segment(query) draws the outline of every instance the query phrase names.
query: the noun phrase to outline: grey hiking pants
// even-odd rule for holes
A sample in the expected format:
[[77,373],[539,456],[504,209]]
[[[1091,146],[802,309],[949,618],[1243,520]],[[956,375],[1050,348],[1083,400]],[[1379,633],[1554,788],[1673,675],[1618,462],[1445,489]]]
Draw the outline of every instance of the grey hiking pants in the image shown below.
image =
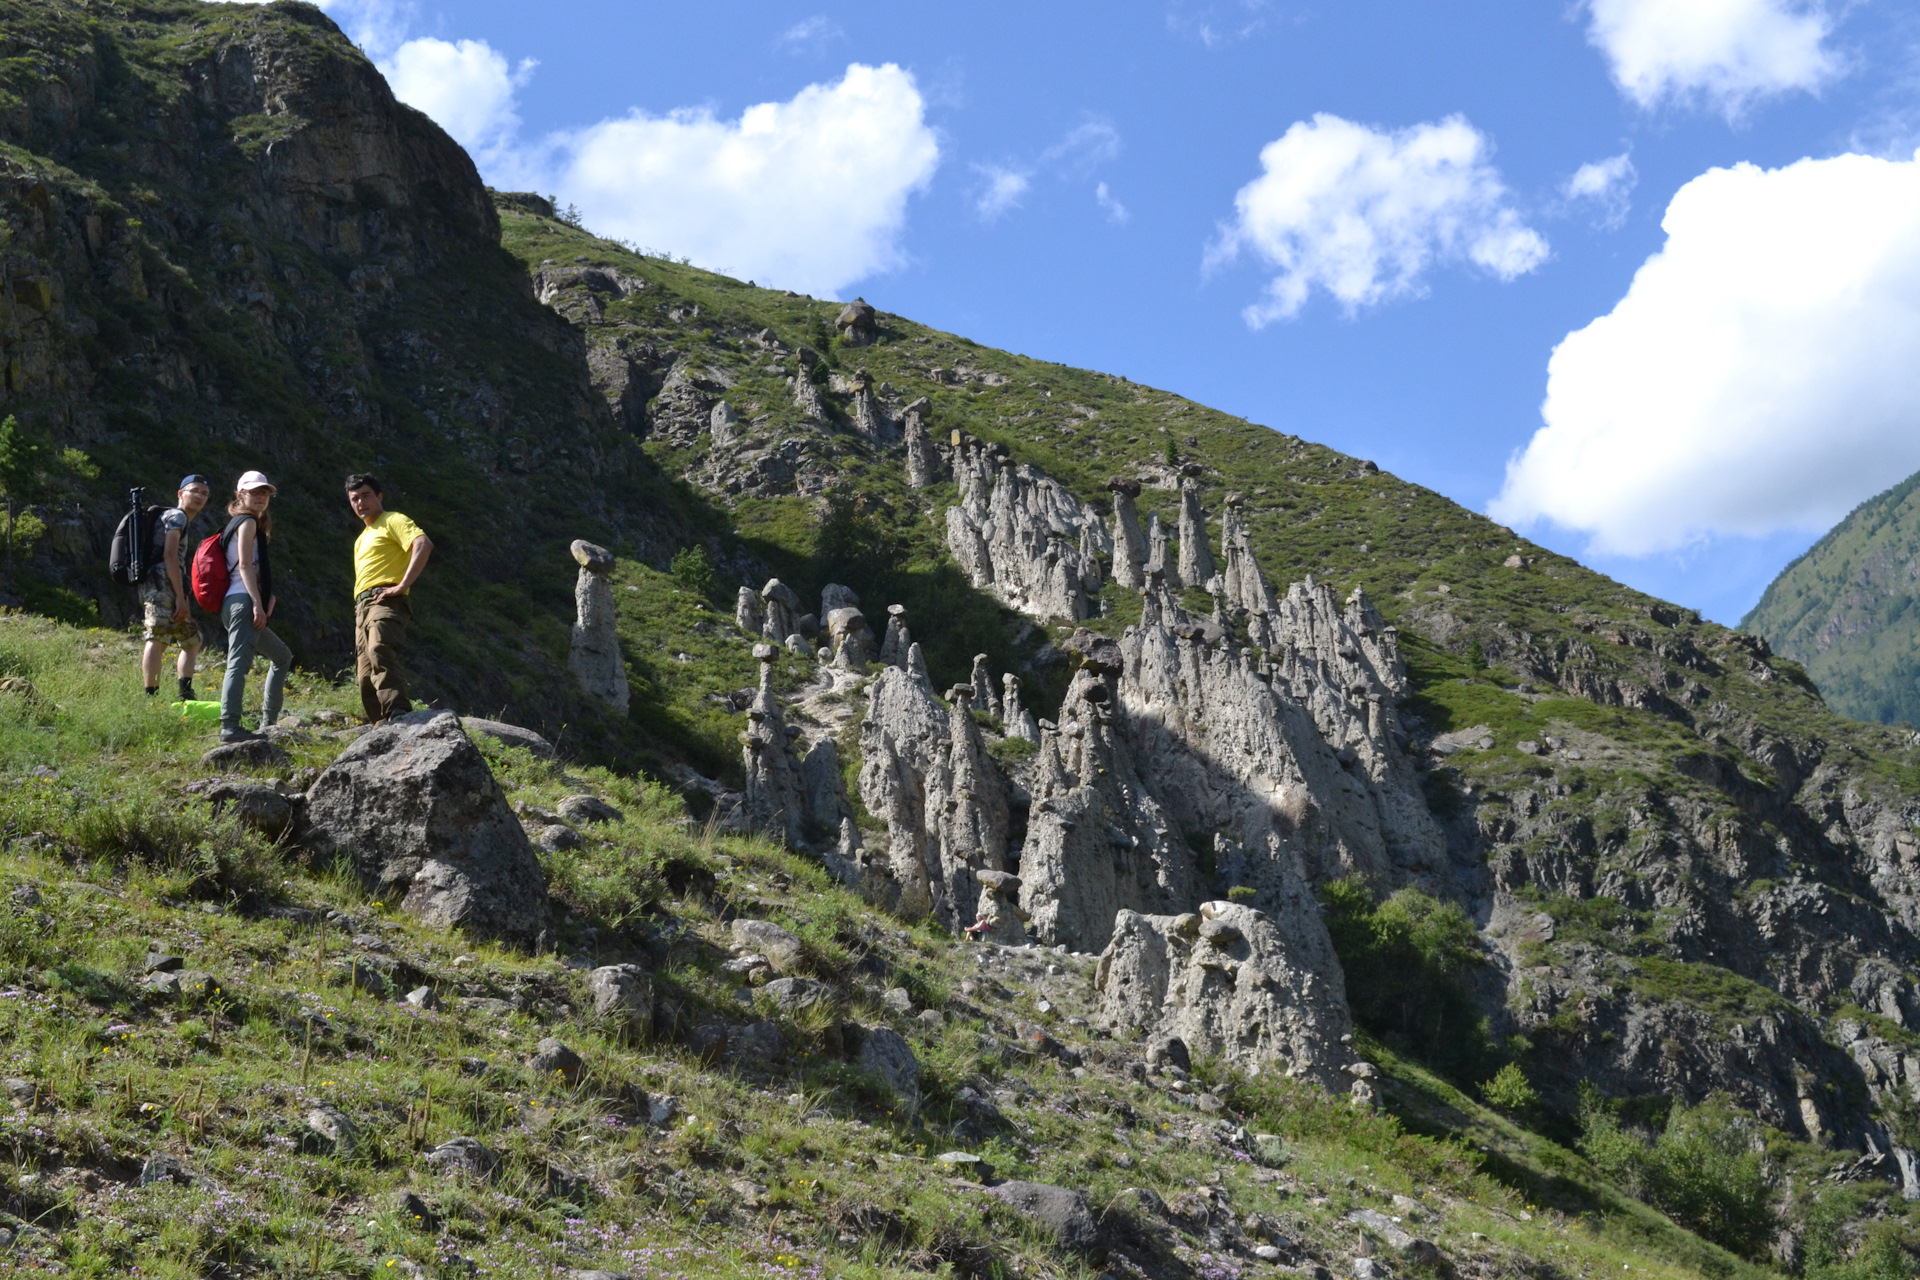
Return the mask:
[[282,707],[285,684],[293,658],[286,644],[269,628],[255,630],[252,621],[253,606],[250,596],[233,594],[224,601],[221,614],[228,638],[226,669],[221,692],[221,726],[223,732],[240,729],[246,679],[256,654],[266,658],[269,664],[264,684],[262,713],[260,723],[262,728],[277,722]]

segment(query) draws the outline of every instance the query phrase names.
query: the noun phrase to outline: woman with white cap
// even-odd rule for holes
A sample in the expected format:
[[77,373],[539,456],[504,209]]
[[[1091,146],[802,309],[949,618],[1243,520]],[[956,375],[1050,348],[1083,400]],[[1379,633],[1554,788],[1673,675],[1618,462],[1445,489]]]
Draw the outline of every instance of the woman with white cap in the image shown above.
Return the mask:
[[246,741],[260,736],[245,729],[241,717],[246,678],[256,653],[268,659],[260,721],[262,730],[276,723],[281,709],[285,682],[293,660],[289,648],[268,626],[275,604],[268,547],[272,535],[268,507],[276,489],[263,473],[250,470],[239,478],[234,499],[227,506],[231,518],[222,535],[231,581],[220,612],[228,637],[226,670],[221,693],[221,742]]

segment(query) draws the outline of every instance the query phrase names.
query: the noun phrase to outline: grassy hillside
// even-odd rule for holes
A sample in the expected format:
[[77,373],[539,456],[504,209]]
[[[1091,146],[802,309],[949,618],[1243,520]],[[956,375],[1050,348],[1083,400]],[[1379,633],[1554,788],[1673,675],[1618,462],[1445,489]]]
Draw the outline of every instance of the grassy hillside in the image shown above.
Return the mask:
[[1742,629],[1767,637],[1776,650],[1802,663],[1833,709],[1858,719],[1909,725],[1920,723],[1920,574],[1920,477],[1919,473],[1861,505],[1779,575],[1741,624]]
[[[7,845],[0,857],[0,983],[9,1110],[0,1120],[0,1226],[15,1236],[8,1267],[89,1277],[489,1275],[543,1279],[568,1266],[651,1276],[1092,1276],[1139,1273],[1114,1258],[1077,1257],[934,1157],[953,1150],[980,1156],[996,1175],[1084,1189],[1115,1244],[1157,1277],[1259,1276],[1273,1268],[1220,1247],[1253,1214],[1293,1242],[1288,1261],[1347,1275],[1363,1234],[1346,1215],[1372,1208],[1438,1244],[1458,1274],[1737,1276],[1758,1273],[1619,1193],[1592,1165],[1372,1045],[1387,1071],[1388,1114],[1369,1115],[1323,1095],[1197,1063],[1191,1083],[1131,1073],[1139,1048],[1086,1030],[1087,959],[962,945],[923,925],[902,926],[830,884],[817,866],[763,844],[702,835],[656,787],[482,743],[516,804],[594,791],[624,810],[580,851],[544,857],[562,918],[559,955],[528,957],[420,929],[330,866],[308,864],[217,817],[191,793],[204,740],[116,678],[132,654],[125,638],[12,615],[0,623],[0,650],[20,684],[0,696],[0,760],[15,782],[0,795]],[[774,918],[804,939],[806,972],[833,990],[827,1004],[789,1014],[721,968],[727,920]],[[629,959],[655,969],[661,1035],[631,1041],[591,1018],[581,966]],[[915,1113],[835,1050],[846,1022],[899,1028],[921,1061],[924,1105]],[[502,1161],[492,1182],[449,1181],[428,1170],[423,1151],[458,1135],[479,1139]],[[702,1057],[700,1027],[759,1018],[777,1029],[777,1057]],[[579,1084],[541,1077],[526,1065],[545,1036],[558,1036],[587,1062]],[[149,951],[179,955],[198,984],[178,996],[145,988]],[[1815,1189],[1835,1158],[1774,1137],[1774,1151]],[[295,716],[345,707],[344,692],[303,677],[290,700]],[[358,1131],[350,1150],[317,1135],[304,1118],[316,1104],[338,1109]],[[321,766],[340,744],[316,735],[296,763]],[[906,1014],[881,999],[893,987],[939,1015]],[[419,1009],[395,997],[424,984],[445,1007]],[[1034,1053],[1030,1026],[1044,1027],[1062,1049]],[[672,1119],[647,1120],[671,1096]]]

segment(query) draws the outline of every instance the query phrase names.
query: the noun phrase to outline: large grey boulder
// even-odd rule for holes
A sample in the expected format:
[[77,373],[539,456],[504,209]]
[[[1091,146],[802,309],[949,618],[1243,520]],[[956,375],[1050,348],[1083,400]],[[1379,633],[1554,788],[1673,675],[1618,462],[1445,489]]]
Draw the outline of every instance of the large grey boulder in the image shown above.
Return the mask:
[[874,1027],[864,1032],[855,1065],[879,1078],[900,1099],[909,1113],[917,1112],[920,1103],[919,1064],[908,1043],[899,1033],[885,1027]]
[[1101,1233],[1084,1194],[1052,1185],[1015,1180],[1001,1183],[988,1189],[988,1193],[1040,1224],[1050,1233],[1061,1248],[1076,1252],[1089,1253],[1099,1248]]
[[782,972],[789,971],[799,964],[803,956],[803,945],[800,939],[789,931],[769,921],[748,919],[737,919],[732,922],[731,930],[736,948],[745,953],[764,955],[773,969]]
[[654,1011],[654,990],[650,975],[639,966],[627,964],[598,967],[588,974],[587,984],[593,998],[594,1013],[635,1035],[644,1035],[651,1029]]
[[1099,960],[1095,977],[1099,1025],[1144,1031],[1149,1043],[1180,1042],[1182,1054],[1219,1057],[1242,1069],[1277,1069],[1292,1077],[1310,1079],[1332,1089],[1346,1089],[1344,1070],[1352,1055],[1341,1039],[1352,1032],[1343,979],[1324,928],[1307,928],[1305,918],[1289,921],[1296,929],[1283,931],[1268,914],[1240,904],[1216,901],[1203,904],[1199,912],[1155,917],[1123,909],[1114,921],[1112,938]]
[[615,562],[611,552],[594,544],[577,540],[570,549],[580,568],[576,584],[576,621],[573,628],[569,665],[582,691],[617,714],[625,715],[629,701],[629,688],[616,627],[614,599],[607,577]]
[[317,855],[347,857],[364,883],[428,925],[524,943],[534,942],[548,925],[549,903],[543,874],[525,832],[479,752],[449,712],[417,711],[387,721],[352,743],[310,787],[300,841]]
[[872,344],[878,336],[877,311],[861,297],[845,306],[836,319],[836,327],[843,341],[850,346],[864,346]]
[[499,721],[475,717],[460,717],[461,726],[469,735],[482,734],[508,746],[525,749],[538,758],[549,759],[556,755],[553,742],[533,730]]
[[239,825],[276,841],[292,827],[295,816],[295,804],[275,787],[226,779],[204,792],[204,797],[213,807],[216,814],[231,813]]

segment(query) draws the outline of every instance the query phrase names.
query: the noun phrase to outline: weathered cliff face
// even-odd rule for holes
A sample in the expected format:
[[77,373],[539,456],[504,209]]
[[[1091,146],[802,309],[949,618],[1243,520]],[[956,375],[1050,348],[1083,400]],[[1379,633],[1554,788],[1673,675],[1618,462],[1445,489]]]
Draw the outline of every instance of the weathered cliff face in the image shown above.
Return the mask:
[[591,388],[580,335],[533,299],[526,273],[501,253],[496,208],[466,154],[422,114],[396,102],[378,72],[319,11],[307,6],[148,4],[113,13],[67,0],[0,4],[10,76],[0,103],[0,136],[13,148],[1,165],[0,412],[94,455],[105,474],[87,493],[48,513],[54,529],[32,566],[39,591],[62,586],[116,625],[132,606],[130,589],[106,581],[103,543],[132,483],[160,497],[185,470],[229,478],[257,466],[278,482],[276,555],[284,630],[304,663],[336,669],[351,654],[350,524],[337,485],[349,469],[383,472],[395,502],[433,532],[441,552],[416,598],[425,628],[452,625],[471,635],[489,660],[454,666],[427,650],[415,656],[420,690],[542,723],[571,709],[570,681],[552,679],[565,654],[527,655],[504,628],[478,625],[485,608],[448,583],[485,579],[561,617],[568,611],[558,573],[574,536],[630,549],[659,535],[664,513],[644,510],[619,488],[647,471],[644,459]]
[[1111,540],[1097,517],[1057,482],[979,442],[961,439],[953,445],[953,468],[960,500],[946,512],[948,547],[975,587],[989,590],[1006,604],[1039,619],[1077,621],[1088,617],[1101,582],[1098,556],[1111,550]]
[[1187,909],[1201,887],[1192,856],[1170,814],[1137,771],[1116,718],[1120,657],[1113,641],[1087,636],[1078,647],[1083,664],[1070,687],[1057,728],[1043,728],[1029,787],[1031,798],[1025,842],[1020,852],[1021,906],[1038,941],[1094,953],[1107,946],[1117,913],[1125,909],[1166,915]]
[[1005,872],[1009,819],[1006,781],[986,751],[971,711],[972,687],[954,686],[946,703],[935,697],[917,646],[911,646],[905,667],[884,667],[869,686],[867,712],[861,724],[862,760],[859,789],[866,808],[887,825],[888,843],[882,869],[904,909],[931,912],[951,929],[973,924],[981,895],[977,871]]

